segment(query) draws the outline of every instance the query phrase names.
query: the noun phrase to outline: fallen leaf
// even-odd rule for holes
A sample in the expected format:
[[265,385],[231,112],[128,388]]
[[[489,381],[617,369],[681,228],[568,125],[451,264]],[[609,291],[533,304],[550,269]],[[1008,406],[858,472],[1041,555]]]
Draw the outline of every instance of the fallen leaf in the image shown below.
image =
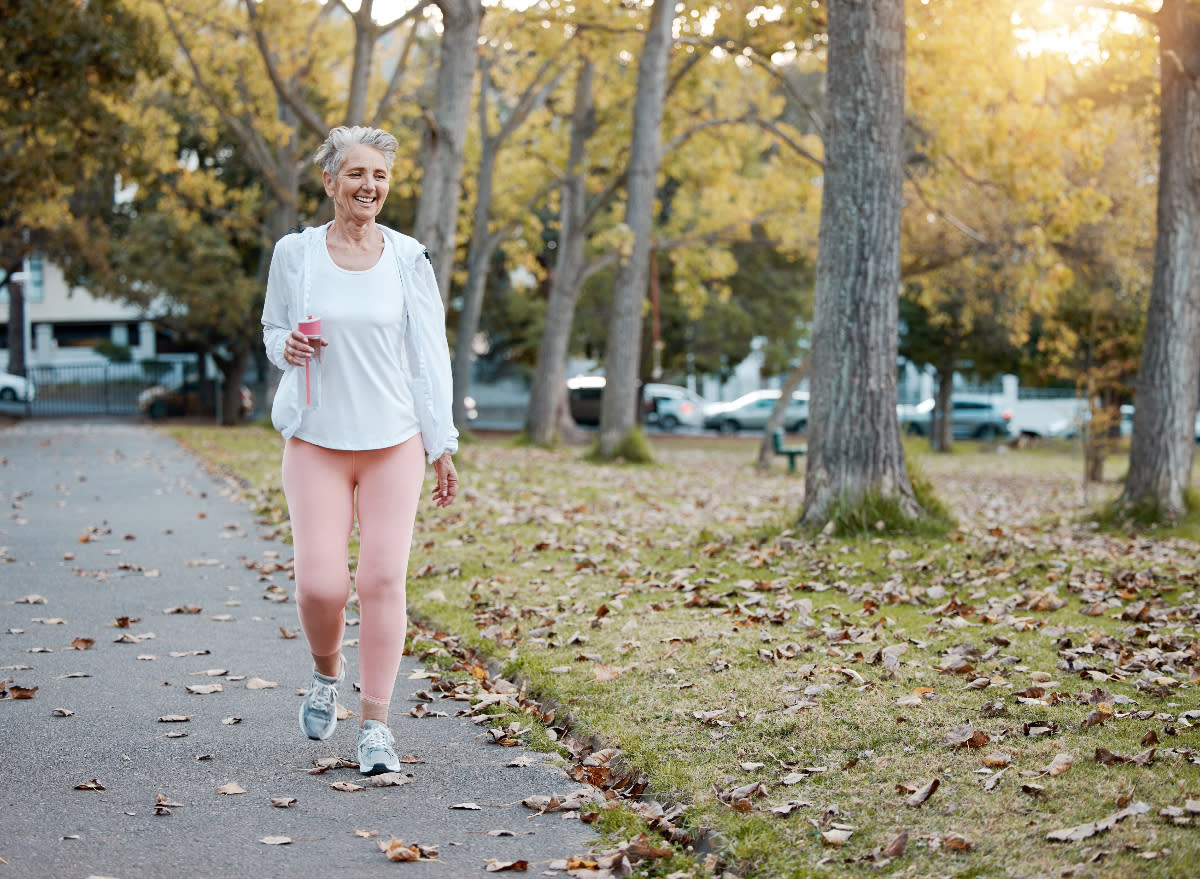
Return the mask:
[[1129,817],[1146,813],[1150,810],[1149,804],[1142,802],[1136,802],[1128,807],[1096,821],[1090,822],[1073,827],[1054,831],[1047,834],[1046,839],[1050,841],[1069,842],[1079,841],[1109,830],[1118,823]]
[[905,805],[912,808],[918,808],[926,802],[933,793],[937,790],[940,785],[940,779],[934,778],[928,783],[916,791],[909,797],[905,800]]
[[882,850],[882,856],[889,858],[896,858],[902,856],[906,848],[909,837],[908,830],[901,829],[897,835],[892,838]]
[[182,715],[172,714],[158,717],[158,722],[163,723],[178,723],[189,722],[192,716],[188,715]]
[[[35,686],[30,688],[13,684],[8,684],[7,689],[9,697],[14,700],[24,700],[33,699],[39,687]],[[4,689],[0,687],[0,692]]]
[[242,718],[239,716],[230,716],[222,719],[221,723],[224,725],[234,725],[238,724],[242,722]]
[[376,787],[399,786],[412,782],[415,778],[411,773],[407,774],[402,774],[398,772],[386,772],[375,775],[370,778],[370,784]]
[[299,630],[289,630],[280,625],[279,630],[282,638],[290,640],[298,638]]
[[219,683],[214,684],[200,685],[190,685],[185,687],[186,691],[192,694],[203,695],[213,694],[223,692],[223,686]]
[[960,851],[970,851],[974,844],[958,833],[950,833],[942,838],[942,843],[948,848]]
[[1003,767],[1008,766],[1011,762],[1011,757],[1003,753],[996,752],[991,753],[984,757],[983,762],[985,766],[994,767]]
[[365,790],[365,786],[349,782],[341,781],[341,782],[330,783],[330,787],[336,790],[346,792],[357,792]]
[[848,828],[835,827],[821,833],[822,840],[825,844],[840,847],[851,837],[853,830]]
[[490,859],[486,862],[485,872],[515,871],[525,872],[528,868],[528,862],[524,860],[503,861]]
[[94,778],[89,781],[74,786],[76,790],[84,790],[102,792],[106,790],[105,786],[96,779]]
[[257,677],[253,677],[246,681],[245,685],[245,689],[250,690],[260,690],[269,689],[277,687],[277,683],[265,680]]
[[482,810],[482,807],[475,803],[471,802],[467,802],[463,803],[459,803],[448,807],[453,810]]
[[297,802],[297,798],[293,797],[270,797],[270,802],[274,807],[281,808],[288,808]]
[[962,747],[981,748],[992,740],[987,733],[981,730],[976,730],[968,724],[952,728],[944,737],[944,743],[951,747]]
[[77,637],[72,641],[71,645],[74,649],[81,650],[86,650],[91,648],[95,642],[93,638],[87,637]]
[[70,710],[61,708],[58,708],[51,711],[52,716],[66,717],[75,716],[75,712]]
[[1052,776],[1057,776],[1062,774],[1069,770],[1073,764],[1074,760],[1073,755],[1066,753],[1059,753],[1054,757],[1049,765],[1039,770],[1041,773]]
[[244,794],[245,790],[236,782],[230,782],[217,787],[217,792],[222,795],[230,796],[235,795]]
[[284,836],[268,836],[259,839],[259,842],[268,845],[284,845],[292,843],[294,841],[292,838]]

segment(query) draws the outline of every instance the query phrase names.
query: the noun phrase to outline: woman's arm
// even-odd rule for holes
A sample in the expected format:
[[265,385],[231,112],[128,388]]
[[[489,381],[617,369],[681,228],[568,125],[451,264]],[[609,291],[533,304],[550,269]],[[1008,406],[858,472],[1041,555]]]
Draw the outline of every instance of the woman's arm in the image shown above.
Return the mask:
[[265,352],[269,360],[282,371],[288,367],[284,354],[286,341],[291,332],[292,324],[289,312],[289,303],[292,297],[292,291],[288,289],[289,271],[284,251],[286,247],[282,238],[275,246],[269,271],[262,320]]

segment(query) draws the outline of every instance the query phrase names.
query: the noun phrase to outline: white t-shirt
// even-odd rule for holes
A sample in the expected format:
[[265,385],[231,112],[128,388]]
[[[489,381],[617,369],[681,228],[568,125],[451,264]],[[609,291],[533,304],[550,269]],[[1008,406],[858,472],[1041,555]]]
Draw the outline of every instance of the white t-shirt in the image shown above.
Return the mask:
[[312,316],[321,318],[323,338],[329,343],[321,350],[320,406],[304,409],[296,437],[321,447],[343,450],[368,450],[396,446],[421,432],[411,389],[411,378],[404,364],[404,314],[403,289],[391,243],[385,238],[383,253],[374,267],[360,272],[337,267],[323,243],[314,261],[309,305]]

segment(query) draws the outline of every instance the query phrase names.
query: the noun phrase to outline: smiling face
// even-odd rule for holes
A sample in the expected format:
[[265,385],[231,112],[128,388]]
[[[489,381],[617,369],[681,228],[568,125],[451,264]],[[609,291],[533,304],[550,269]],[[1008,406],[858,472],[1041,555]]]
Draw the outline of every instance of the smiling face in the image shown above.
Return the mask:
[[383,154],[373,147],[357,144],[347,150],[345,161],[335,177],[326,171],[323,175],[325,190],[334,203],[336,216],[340,219],[356,223],[366,223],[372,221],[382,208],[389,190],[390,173]]

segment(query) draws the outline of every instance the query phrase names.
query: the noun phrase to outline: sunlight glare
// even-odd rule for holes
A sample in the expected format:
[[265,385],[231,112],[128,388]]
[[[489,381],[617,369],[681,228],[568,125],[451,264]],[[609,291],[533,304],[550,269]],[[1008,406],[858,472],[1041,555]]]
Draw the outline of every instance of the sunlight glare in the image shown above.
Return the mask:
[[1021,43],[1020,52],[1027,57],[1054,54],[1064,56],[1073,64],[1102,62],[1106,57],[1101,42],[1106,33],[1134,34],[1142,28],[1142,22],[1137,16],[1113,10],[1086,9],[1058,0],[1048,0],[1040,4],[1031,20],[1025,22],[1019,13],[1013,13],[1012,20],[1015,35]]

